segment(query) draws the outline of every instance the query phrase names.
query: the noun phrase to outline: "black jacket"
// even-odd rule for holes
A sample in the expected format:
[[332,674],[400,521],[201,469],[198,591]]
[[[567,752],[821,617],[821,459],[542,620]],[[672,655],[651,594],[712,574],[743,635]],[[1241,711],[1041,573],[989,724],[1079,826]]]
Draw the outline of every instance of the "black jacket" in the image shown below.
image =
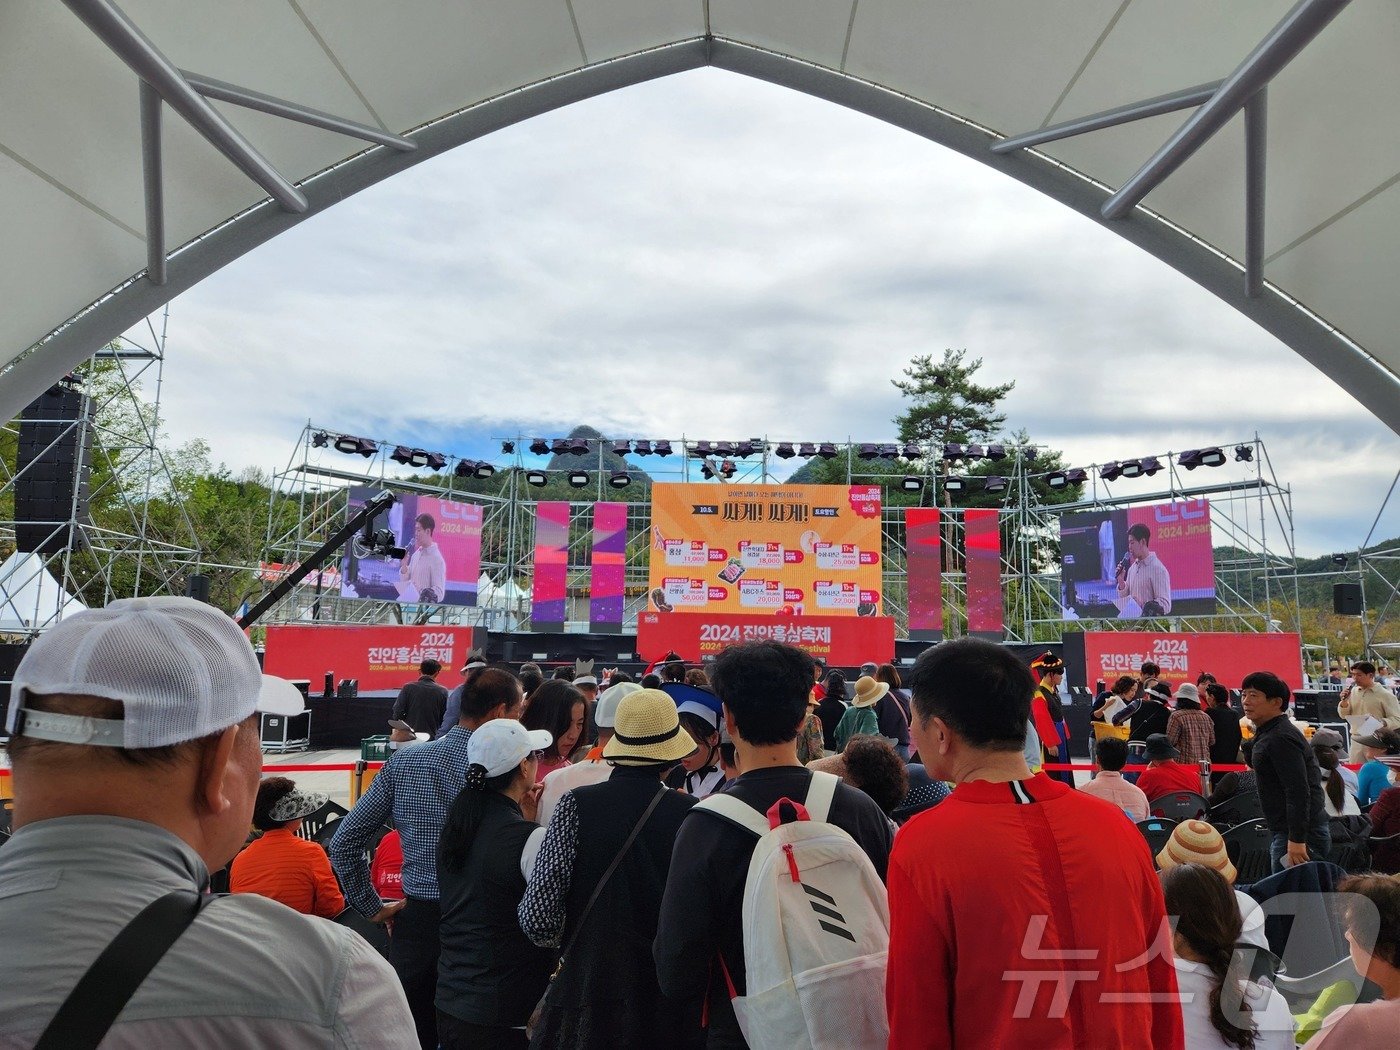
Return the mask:
[[1150,697],[1145,697],[1130,718],[1130,740],[1145,741],[1149,735],[1165,734],[1170,713],[1163,703]]
[[419,732],[425,732],[434,738],[444,717],[448,695],[447,690],[431,678],[421,677],[402,687],[392,709],[392,717],[406,722]]
[[460,1020],[477,1025],[519,1026],[526,1022],[547,985],[554,963],[554,952],[534,946],[522,933],[516,913],[526,886],[519,862],[529,834],[539,826],[523,817],[517,803],[501,794],[487,789],[485,813],[462,870],[454,873],[439,866],[441,924],[436,1008]]
[[1205,709],[1214,726],[1215,740],[1210,750],[1210,759],[1213,764],[1238,764],[1242,738],[1242,732],[1240,726],[1238,713],[1232,709],[1211,706]]
[[1287,833],[1289,841],[1306,842],[1309,829],[1327,823],[1320,768],[1313,751],[1301,733],[1285,715],[1280,715],[1257,728],[1250,763],[1257,776],[1258,788],[1266,823],[1273,834]]

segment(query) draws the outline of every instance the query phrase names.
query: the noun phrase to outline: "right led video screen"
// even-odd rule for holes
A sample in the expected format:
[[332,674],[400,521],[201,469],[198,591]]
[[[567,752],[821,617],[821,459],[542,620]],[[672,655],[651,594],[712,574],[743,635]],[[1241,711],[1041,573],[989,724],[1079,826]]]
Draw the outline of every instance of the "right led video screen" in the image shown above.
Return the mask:
[[1062,553],[1062,601],[1066,618],[1097,619],[1131,619],[1214,614],[1217,610],[1209,502],[1201,499],[1119,509],[1069,512],[1060,517],[1060,538]]

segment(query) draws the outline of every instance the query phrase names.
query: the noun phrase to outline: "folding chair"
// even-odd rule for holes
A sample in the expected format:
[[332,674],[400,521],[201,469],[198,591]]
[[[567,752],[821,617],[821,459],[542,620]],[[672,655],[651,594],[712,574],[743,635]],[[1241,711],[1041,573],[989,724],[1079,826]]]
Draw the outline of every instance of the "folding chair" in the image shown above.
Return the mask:
[[1150,817],[1145,820],[1137,822],[1136,825],[1146,840],[1155,863],[1155,857],[1165,846],[1178,822],[1168,818]]
[[1228,856],[1237,870],[1236,885],[1241,887],[1250,885],[1270,876],[1272,865],[1270,853],[1271,836],[1263,819],[1259,818],[1235,826],[1222,833]]
[[1199,818],[1206,814],[1209,809],[1209,805],[1205,797],[1198,792],[1182,791],[1175,791],[1149,800],[1149,811],[1153,816],[1166,817],[1176,822]]

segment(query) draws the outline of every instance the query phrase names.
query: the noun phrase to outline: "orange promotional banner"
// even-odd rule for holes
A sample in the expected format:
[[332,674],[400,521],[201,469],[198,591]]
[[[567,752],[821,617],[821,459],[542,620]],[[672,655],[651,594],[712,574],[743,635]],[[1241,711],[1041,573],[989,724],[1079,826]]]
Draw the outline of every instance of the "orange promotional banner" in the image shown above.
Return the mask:
[[881,614],[881,492],[879,486],[679,484],[655,484],[652,489],[652,527],[648,608],[658,612],[741,613],[789,616],[875,616]]

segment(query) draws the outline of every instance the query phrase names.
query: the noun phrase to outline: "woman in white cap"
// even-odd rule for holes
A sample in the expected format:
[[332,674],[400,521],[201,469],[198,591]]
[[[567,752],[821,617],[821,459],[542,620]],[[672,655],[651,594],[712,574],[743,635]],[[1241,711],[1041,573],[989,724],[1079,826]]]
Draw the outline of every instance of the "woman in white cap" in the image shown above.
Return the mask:
[[879,721],[874,709],[878,701],[888,693],[890,686],[867,675],[857,679],[853,700],[842,716],[834,734],[838,753],[844,751],[849,740],[856,735],[880,736]]
[[660,780],[669,769],[696,749],[696,743],[681,726],[674,702],[661,690],[644,689],[624,697],[617,709],[613,734],[604,747],[603,757],[616,768],[606,782],[565,792],[554,811],[519,910],[520,926],[536,945],[563,946],[560,967],[540,1008],[530,1045],[551,1050],[680,1047],[691,1045],[687,1038],[701,1039],[697,988],[694,1008],[661,995],[651,949],[676,834],[695,798],[665,788]]
[[515,914],[526,887],[519,860],[530,833],[537,828],[534,819],[539,793],[535,778],[540,755],[553,741],[548,731],[530,731],[513,719],[494,719],[483,724],[470,736],[465,786],[449,808],[438,847],[438,875],[441,898],[440,952],[436,999],[438,1039],[444,1050],[526,1047],[525,1023],[548,982],[553,956],[530,943],[521,932]]
[[230,873],[230,890],[234,893],[256,893],[278,901],[304,914],[333,918],[345,909],[346,903],[324,849],[316,843],[296,836],[304,818],[326,805],[329,796],[300,790],[293,781],[285,777],[269,777],[260,782],[253,811],[253,826],[264,834],[234,858]]

